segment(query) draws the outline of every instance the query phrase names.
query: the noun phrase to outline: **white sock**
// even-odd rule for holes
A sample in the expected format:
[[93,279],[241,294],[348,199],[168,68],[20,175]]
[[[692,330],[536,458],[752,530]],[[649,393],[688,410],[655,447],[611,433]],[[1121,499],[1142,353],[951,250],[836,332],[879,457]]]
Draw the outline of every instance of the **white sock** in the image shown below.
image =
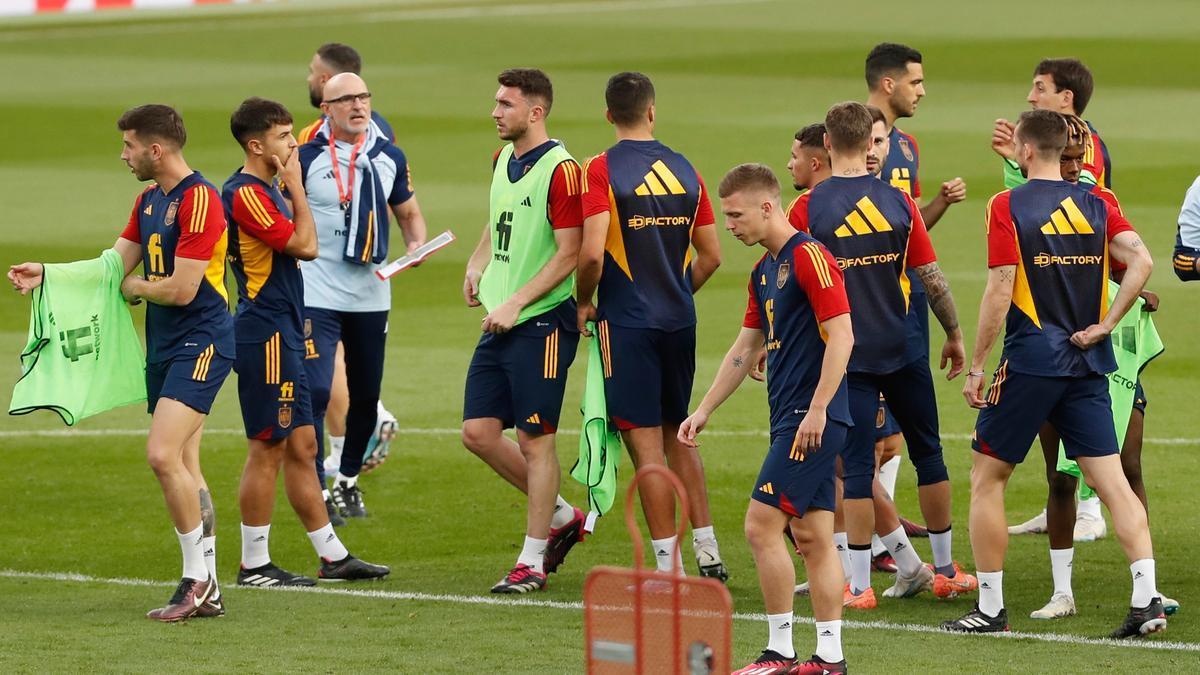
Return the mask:
[[901,460],[900,456],[895,456],[887,462],[882,464],[879,469],[878,476],[879,480],[890,498],[894,497],[895,489]]
[[270,524],[262,526],[248,526],[241,523],[242,554],[241,564],[244,569],[253,569],[270,563],[269,538]]
[[1054,594],[1062,593],[1073,597],[1072,582],[1073,555],[1074,551],[1073,547],[1066,549],[1050,549],[1049,554],[1051,563],[1054,588]]
[[341,458],[344,444],[345,436],[335,436],[329,435],[328,451],[325,463],[326,467],[340,467]]
[[873,558],[883,553],[887,550],[881,539],[875,534],[873,533],[871,543],[871,553]]
[[858,595],[871,587],[870,574],[871,557],[869,544],[856,549],[855,545],[848,545],[851,574],[850,584],[852,593]]
[[333,526],[327,523],[325,526],[307,534],[319,557],[331,561],[337,561],[345,559],[349,553],[334,531]]
[[1091,497],[1091,498],[1079,501],[1077,505],[1077,516],[1086,516],[1100,519],[1103,517],[1101,511],[1101,503],[1098,497]]
[[1147,606],[1155,595],[1157,587],[1156,582],[1155,562],[1153,558],[1145,558],[1136,561],[1130,565],[1130,570],[1133,577],[1133,589],[1131,601],[1131,607],[1139,608]]
[[979,583],[979,599],[978,603],[980,611],[991,617],[995,617],[1004,607],[1002,583],[1003,571],[994,572],[976,572]]
[[517,564],[523,564],[533,568],[536,572],[544,573],[544,557],[547,547],[548,539],[538,539],[526,536],[522,550],[517,560]]
[[336,483],[342,484],[346,487],[351,487],[357,484],[358,475],[351,477],[346,476],[339,471],[336,476]]
[[842,620],[833,620],[835,621],[815,622],[817,638],[817,645],[815,654],[824,661],[828,663],[835,663],[844,660],[841,641],[841,634]]
[[778,614],[767,614],[769,629],[769,640],[767,648],[787,658],[795,658],[792,634],[793,612]]
[[652,547],[655,557],[657,570],[663,572],[669,572],[673,570],[677,573],[682,575],[683,572],[681,555],[675,553],[675,548],[677,540],[677,536],[672,536],[667,538],[651,540]]
[[552,529],[559,529],[569,524],[574,517],[574,507],[566,501],[560,496],[558,496],[550,524]]
[[203,537],[201,544],[206,568],[211,578],[217,579],[216,562],[216,537],[215,536]]
[[844,577],[847,581],[851,579],[852,575],[849,553],[847,532],[834,532],[833,539],[836,550],[842,565]]
[[208,570],[205,564],[202,545],[203,533],[203,527],[198,525],[195,529],[187,533],[176,532],[182,552],[183,564],[182,577],[198,580],[204,580],[208,578]]
[[331,499],[330,491],[327,488],[322,490],[322,493],[323,499],[327,501]]
[[957,574],[953,567],[952,548],[952,531],[949,526],[945,531],[941,532],[928,531],[931,545],[935,570],[939,573],[951,578]]
[[883,535],[881,538],[885,545],[896,561],[899,573],[905,576],[913,576],[922,565],[920,557],[918,556],[902,526],[898,526],[893,532]]
[[710,539],[714,540],[716,539],[715,534],[714,527],[710,525],[710,526],[698,528],[693,528],[693,542],[698,542],[702,540]]

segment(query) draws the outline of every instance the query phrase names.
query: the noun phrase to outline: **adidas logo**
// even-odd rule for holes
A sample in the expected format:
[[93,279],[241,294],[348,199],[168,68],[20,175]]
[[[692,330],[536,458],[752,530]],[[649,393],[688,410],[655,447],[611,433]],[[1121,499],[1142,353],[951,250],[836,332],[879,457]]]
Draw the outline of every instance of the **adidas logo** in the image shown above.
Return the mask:
[[152,215],[152,204],[148,204],[144,210],[143,213],[148,216]]
[[790,622],[786,622],[777,627],[781,630],[784,629],[788,629],[792,627],[792,625]]
[[906,549],[908,547],[902,542],[900,542],[896,544],[895,551],[899,552]]
[[252,540],[255,543],[265,541],[268,539],[264,536],[261,535]]
[[679,181],[662,160],[657,160],[651,166],[651,170],[644,177],[644,182],[635,189],[635,194],[639,196],[656,196],[669,194],[676,195],[681,195],[687,192]]
[[215,550],[211,548],[204,550],[203,555],[207,557],[207,556],[211,556],[215,555]]
[[1139,571],[1135,574],[1133,578],[1135,581],[1144,577],[1143,573]]
[[990,590],[992,588],[988,582],[981,582],[980,587],[981,589]]
[[759,491],[769,495],[774,495],[774,491],[772,483],[769,482],[759,487]]
[[856,203],[856,209],[847,215],[844,222],[833,232],[839,238],[886,232],[894,229],[878,209],[868,197],[865,196]]
[[531,200],[529,196],[526,196],[522,202],[521,201],[521,205],[527,207],[531,207],[532,205]]
[[1086,218],[1081,212],[1073,200],[1069,197],[1061,202],[1059,208],[1052,212],[1050,220],[1039,229],[1043,234],[1052,235],[1094,234],[1094,230]]
[[826,629],[820,633],[820,637],[833,637],[834,635],[831,630]]
[[847,550],[845,549],[847,548],[842,545],[838,544],[837,546],[836,544],[836,550],[840,552]]
[[331,532],[327,537],[325,540],[325,543],[328,543],[336,539],[336,535],[335,534]]
[[660,557],[664,557],[669,555],[669,553],[664,549],[660,549],[656,552],[656,556]]
[[526,423],[533,424],[539,424],[541,423],[539,414],[535,413],[526,419]]

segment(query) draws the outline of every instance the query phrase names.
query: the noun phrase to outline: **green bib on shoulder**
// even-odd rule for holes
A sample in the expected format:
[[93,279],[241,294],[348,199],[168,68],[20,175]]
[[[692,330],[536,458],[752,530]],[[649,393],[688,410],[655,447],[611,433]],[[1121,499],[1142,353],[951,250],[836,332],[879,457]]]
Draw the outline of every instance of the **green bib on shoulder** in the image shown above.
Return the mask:
[[[538,273],[550,260],[558,250],[548,213],[549,190],[554,171],[562,162],[574,159],[561,144],[546,152],[516,183],[509,181],[507,165],[514,152],[513,144],[503,147],[496,160],[490,192],[490,212],[492,255],[480,282],[479,299],[489,312],[501,305]],[[518,324],[533,316],[543,313],[560,304],[571,296],[574,280],[573,273],[545,295],[523,308],[518,318]]]

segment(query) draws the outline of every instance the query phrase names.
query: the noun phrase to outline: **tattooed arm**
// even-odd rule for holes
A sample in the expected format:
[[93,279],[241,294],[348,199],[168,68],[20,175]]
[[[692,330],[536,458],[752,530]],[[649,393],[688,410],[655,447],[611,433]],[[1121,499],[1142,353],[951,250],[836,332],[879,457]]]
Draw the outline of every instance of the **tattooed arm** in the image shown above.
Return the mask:
[[987,405],[983,397],[984,381],[983,372],[988,358],[997,339],[1011,303],[1016,266],[1012,264],[990,268],[987,283],[980,307],[976,341],[971,360],[963,392],[968,404],[974,408],[982,408]]
[[698,447],[695,437],[706,425],[709,417],[740,385],[754,365],[759,351],[763,347],[765,340],[761,329],[743,327],[721,363],[712,384],[694,413],[680,425],[678,435],[680,442],[690,447]]
[[215,532],[215,511],[211,497],[210,491],[206,488],[199,489],[199,498],[202,523],[202,537],[209,537],[213,536]]
[[945,369],[949,363],[950,367],[946,379],[953,379],[962,371],[965,359],[965,350],[955,304],[947,280],[935,261],[915,268],[917,273],[926,289],[931,309],[946,333],[947,339],[942,351],[940,368]]

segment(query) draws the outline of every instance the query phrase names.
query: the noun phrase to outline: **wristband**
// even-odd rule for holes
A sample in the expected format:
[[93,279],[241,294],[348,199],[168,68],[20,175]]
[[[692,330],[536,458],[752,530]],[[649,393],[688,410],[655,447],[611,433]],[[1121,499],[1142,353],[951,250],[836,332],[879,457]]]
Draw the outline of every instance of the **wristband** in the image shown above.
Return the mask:
[[985,375],[984,371],[977,371],[979,372],[972,371],[968,371],[968,376],[971,377],[982,377]]

